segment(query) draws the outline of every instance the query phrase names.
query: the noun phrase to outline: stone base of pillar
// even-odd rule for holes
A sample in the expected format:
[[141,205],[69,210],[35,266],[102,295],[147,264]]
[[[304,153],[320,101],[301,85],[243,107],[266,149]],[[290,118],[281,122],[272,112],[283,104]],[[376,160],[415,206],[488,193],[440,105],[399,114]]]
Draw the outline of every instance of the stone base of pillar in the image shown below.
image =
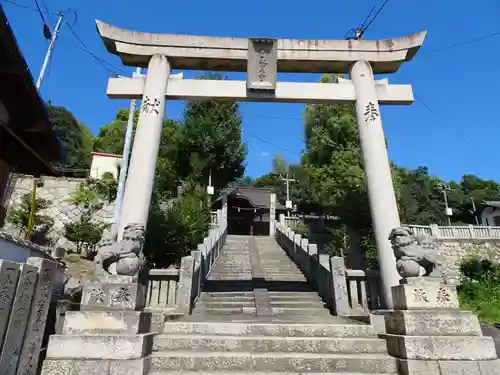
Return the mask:
[[441,375],[456,374],[479,375],[491,375],[498,374],[500,364],[492,337],[483,337],[477,316],[469,312],[460,311],[455,288],[444,284],[440,279],[420,278],[402,279],[401,284],[392,288],[395,310],[384,312],[387,344],[389,354],[398,358],[398,367],[400,375]]
[[81,311],[67,311],[61,334],[51,336],[48,344],[47,355],[42,368],[42,375],[88,375],[92,374],[113,375],[143,375],[148,374],[154,335],[158,332],[152,332],[152,313],[141,311],[145,304],[145,286],[136,282],[131,282],[132,278],[128,277],[111,275],[103,281],[87,283],[83,289]]

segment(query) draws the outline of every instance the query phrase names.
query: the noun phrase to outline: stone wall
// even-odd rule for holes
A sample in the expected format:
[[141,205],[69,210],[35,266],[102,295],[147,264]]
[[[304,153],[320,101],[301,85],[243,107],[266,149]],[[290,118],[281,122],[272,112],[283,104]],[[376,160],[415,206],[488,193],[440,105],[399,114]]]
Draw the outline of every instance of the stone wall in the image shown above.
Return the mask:
[[[65,229],[64,225],[73,221],[78,220],[84,208],[70,203],[71,196],[85,179],[79,178],[51,177],[43,176],[43,186],[37,188],[37,197],[47,199],[51,202],[50,206],[46,209],[38,211],[40,214],[49,216],[54,220],[54,224],[49,232],[48,236],[51,240],[51,244],[55,246],[58,243],[65,242],[63,247],[70,246],[68,242],[64,240],[63,234]],[[12,179],[12,184],[9,188],[9,195],[6,200],[5,205],[8,214],[10,210],[20,203],[23,195],[31,192],[33,180],[33,176],[23,175],[15,175]],[[114,208],[114,204],[105,204],[102,209],[95,214],[94,219],[104,223],[111,223],[113,218]],[[14,235],[18,235],[19,230],[6,221],[3,230]]]
[[497,240],[487,239],[482,240],[478,239],[474,240],[468,239],[452,239],[447,240],[437,240],[436,243],[439,255],[441,256],[444,262],[444,266],[443,273],[446,281],[450,284],[455,284],[459,283],[460,277],[460,264],[462,259],[467,256],[476,255],[482,258],[486,258],[498,263],[500,263],[500,239]]

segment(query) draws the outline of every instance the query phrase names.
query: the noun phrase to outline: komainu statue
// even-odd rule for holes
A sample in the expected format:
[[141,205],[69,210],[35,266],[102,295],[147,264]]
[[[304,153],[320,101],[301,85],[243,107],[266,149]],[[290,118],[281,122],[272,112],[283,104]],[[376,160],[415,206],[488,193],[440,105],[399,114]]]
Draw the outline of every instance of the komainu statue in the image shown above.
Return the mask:
[[110,230],[105,231],[101,239],[98,244],[98,252],[96,258],[97,268],[100,273],[104,272],[110,274],[114,274],[128,276],[137,276],[141,270],[144,264],[144,260],[142,250],[145,238],[145,232],[144,227],[140,224],[129,224],[124,228],[123,239],[117,242],[118,232],[116,225],[113,225]]
[[407,227],[400,227],[392,230],[389,236],[397,262],[396,263],[398,273],[404,278],[424,276],[439,277],[437,268],[438,264],[438,257],[437,252],[432,243],[423,244],[419,242]]

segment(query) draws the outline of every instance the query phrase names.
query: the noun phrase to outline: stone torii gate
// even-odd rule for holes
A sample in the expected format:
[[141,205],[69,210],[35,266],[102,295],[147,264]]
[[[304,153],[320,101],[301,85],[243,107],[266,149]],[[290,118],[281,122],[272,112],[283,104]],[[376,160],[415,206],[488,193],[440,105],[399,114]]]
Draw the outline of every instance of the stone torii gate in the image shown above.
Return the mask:
[[[410,104],[414,101],[411,85],[390,85],[387,80],[375,81],[374,74],[395,73],[403,63],[412,59],[424,41],[426,31],[401,38],[382,40],[311,40],[252,38],[236,38],[146,33],[126,30],[97,21],[97,27],[108,51],[119,56],[125,65],[148,68],[146,77],[114,78],[109,79],[107,94],[111,98],[141,99],[142,103],[132,153],[121,213],[120,232],[130,223],[146,226],[149,211],[159,145],[161,138],[166,99],[198,99],[209,98],[223,100],[267,102],[326,103],[355,103],[360,142],[367,181],[370,206],[381,271],[384,297],[388,308],[392,308],[391,287],[399,284],[395,258],[388,237],[392,229],[401,225],[392,181],[379,104]],[[182,79],[170,77],[172,69],[189,70],[247,71],[247,81],[225,81]],[[338,83],[313,83],[277,82],[277,72],[314,73],[348,73],[351,80],[342,80]]]

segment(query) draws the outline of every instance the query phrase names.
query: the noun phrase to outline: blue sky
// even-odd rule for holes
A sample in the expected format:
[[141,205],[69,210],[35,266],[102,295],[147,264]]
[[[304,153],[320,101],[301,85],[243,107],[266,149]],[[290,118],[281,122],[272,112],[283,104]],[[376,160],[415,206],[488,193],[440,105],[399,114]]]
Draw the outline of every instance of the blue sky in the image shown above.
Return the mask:
[[[429,0],[409,1],[391,0],[365,35],[365,40],[403,36],[428,29],[427,39],[416,58],[390,77],[390,82],[412,84],[417,97],[429,107],[431,112],[418,100],[411,106],[382,108],[384,128],[389,141],[389,157],[399,165],[412,168],[422,165],[428,166],[431,173],[445,179],[459,179],[464,173],[474,173],[483,178],[500,180],[500,162],[497,150],[500,144],[499,88],[500,84],[500,36],[452,49],[437,51],[443,47],[499,31],[500,7],[498,0],[477,0],[472,7],[469,2],[452,0]],[[381,0],[367,0],[335,2],[324,0],[254,0],[250,2],[192,0],[188,2],[179,0],[151,0],[147,2],[124,0],[44,0],[51,12],[71,8],[79,14],[74,30],[95,54],[130,74],[135,68],[122,66],[118,58],[107,53],[96,31],[94,18],[125,28],[153,32],[243,37],[262,36],[279,38],[342,39],[347,31],[360,23],[374,4],[382,4]],[[91,57],[75,47],[78,43],[65,24],[57,45],[51,66],[42,88],[42,96],[56,105],[64,106],[96,133],[98,128],[112,121],[119,108],[128,107],[128,101],[107,99],[106,93],[107,79],[112,75],[95,62]],[[242,103],[244,138],[249,147],[247,174],[256,177],[269,171],[273,153],[279,153],[292,163],[299,159],[303,144],[301,116],[304,106],[296,104],[262,103]],[[37,78],[48,44],[43,37],[41,20],[37,12],[26,10],[1,0],[32,73]],[[182,117],[183,102],[167,102],[166,113],[171,118]],[[316,80],[318,75],[280,74],[280,80]],[[34,0],[12,0],[30,7],[35,7]],[[241,74],[230,74],[231,78],[245,79]]]

